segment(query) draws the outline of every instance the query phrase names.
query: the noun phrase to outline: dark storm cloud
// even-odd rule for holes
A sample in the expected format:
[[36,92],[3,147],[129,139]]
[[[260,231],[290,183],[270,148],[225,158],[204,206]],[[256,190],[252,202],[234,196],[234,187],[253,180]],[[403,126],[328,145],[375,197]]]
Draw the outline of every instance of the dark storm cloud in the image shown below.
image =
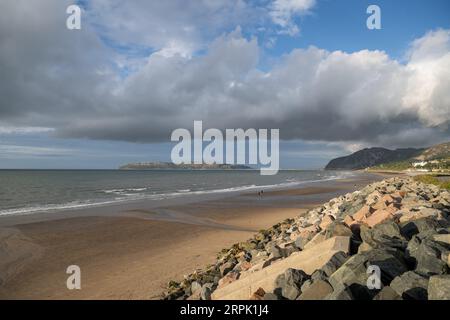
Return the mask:
[[[0,27],[0,126],[52,127],[57,137],[145,142],[168,141],[172,130],[180,127],[191,128],[194,120],[204,120],[204,127],[229,128],[280,128],[281,138],[288,140],[300,139],[314,141],[381,145],[390,147],[432,144],[449,138],[448,123],[450,119],[450,35],[448,30],[436,30],[413,42],[406,63],[402,64],[390,58],[383,52],[366,50],[354,53],[330,52],[318,48],[298,49],[283,57],[266,73],[258,69],[260,48],[256,40],[243,37],[239,29],[218,37],[207,46],[204,55],[193,54],[196,50],[204,48],[204,40],[195,29],[195,19],[210,12],[222,13],[205,24],[221,28],[226,22],[221,15],[231,15],[230,21],[237,24],[246,8],[238,1],[230,8],[217,2],[215,7],[204,6],[189,8],[181,15],[164,6],[157,9],[170,11],[167,21],[158,20],[159,28],[143,23],[142,28],[135,28],[143,18],[142,14],[121,28],[119,23],[102,33],[115,38],[111,43],[122,43],[129,33],[135,43],[143,43],[155,51],[148,58],[129,61],[99,39],[99,31],[86,23],[78,33],[65,29],[65,9],[70,1],[51,0],[35,2],[21,1],[1,1]],[[129,76],[122,75],[121,64],[131,64],[135,71]],[[110,8],[105,1],[93,1],[94,8]],[[121,12],[126,16],[132,15],[138,8],[132,6]],[[98,23],[114,20],[114,14],[105,14]],[[171,37],[164,38],[164,22]]]

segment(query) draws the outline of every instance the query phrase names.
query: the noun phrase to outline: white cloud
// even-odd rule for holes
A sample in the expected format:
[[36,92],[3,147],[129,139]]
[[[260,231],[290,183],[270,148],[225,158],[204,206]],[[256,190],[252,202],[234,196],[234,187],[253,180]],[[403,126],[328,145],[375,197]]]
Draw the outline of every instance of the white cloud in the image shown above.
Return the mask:
[[27,135],[39,133],[49,133],[54,131],[54,129],[52,128],[38,127],[21,127],[5,126],[1,126],[0,124],[0,135]]
[[35,157],[55,157],[66,156],[74,154],[74,150],[62,148],[34,147],[36,146],[11,145],[0,145],[0,158],[5,159],[17,159]]
[[407,84],[408,88],[402,102],[404,108],[412,108],[417,112],[421,120],[428,126],[434,126],[447,125],[450,115],[450,30],[439,30],[429,33],[423,37],[414,41],[410,51],[410,60],[406,68],[410,75]]
[[[449,53],[450,37],[448,29],[434,31],[413,42],[406,61],[400,63],[381,51],[364,50],[357,52],[329,51],[314,47],[293,50],[265,72],[259,71],[260,48],[256,39],[243,37],[240,28],[215,38],[200,55],[191,55],[196,43],[194,38],[174,36],[180,25],[186,25],[184,33],[193,31],[180,10],[167,20],[181,22],[172,30],[159,26],[154,30],[142,21],[145,15],[126,20],[139,8],[136,2],[127,2],[127,9],[118,13],[122,19],[107,32],[116,32],[117,41],[124,39],[155,45],[159,49],[135,66],[134,74],[120,78],[110,64],[116,57],[114,52],[105,47],[88,24],[78,33],[69,33],[65,28],[64,6],[70,1],[48,0],[48,7],[41,11],[16,9],[15,2],[0,2],[0,10],[8,18],[0,22],[0,65],[0,124],[12,127],[34,127],[55,128],[55,134],[66,137],[147,142],[168,140],[171,130],[181,127],[191,128],[193,120],[203,120],[205,126],[221,128],[281,128],[281,138],[353,144],[408,145],[412,143],[427,144],[449,136],[447,125],[450,120],[450,58]],[[212,25],[222,25],[220,12],[228,10],[225,3],[205,0],[205,8],[198,12],[201,17],[211,12]],[[305,11],[308,5],[291,10],[291,15]],[[287,9],[286,2],[279,2],[279,13]],[[98,0],[92,3],[109,7],[111,3]],[[102,18],[112,22],[115,15],[111,13]],[[26,7],[29,1],[17,0]],[[233,6],[242,6],[239,1],[234,1]]]
[[275,0],[271,6],[270,15],[274,23],[282,28],[280,32],[282,34],[288,34],[292,36],[296,35],[301,31],[294,21],[294,17],[307,13],[315,6],[316,0]]

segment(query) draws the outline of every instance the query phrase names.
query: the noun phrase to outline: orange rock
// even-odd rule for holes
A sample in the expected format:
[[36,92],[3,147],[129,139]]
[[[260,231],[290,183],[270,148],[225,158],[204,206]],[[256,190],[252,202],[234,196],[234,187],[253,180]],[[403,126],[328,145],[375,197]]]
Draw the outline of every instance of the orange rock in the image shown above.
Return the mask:
[[397,212],[398,210],[399,212],[400,206],[400,205],[396,203],[392,203],[384,209],[387,211],[388,211],[393,214]]
[[393,193],[392,192],[391,197],[393,197],[396,202],[400,202],[405,196],[407,194],[403,191],[398,191]]
[[372,207],[368,206],[363,206],[361,209],[352,216],[355,221],[362,221],[371,215],[373,211],[374,211]]
[[253,293],[249,300],[263,300],[264,298],[265,293],[266,293],[263,288],[259,288],[256,292]]
[[322,221],[319,226],[322,230],[326,229],[335,219],[333,216],[327,215],[322,219]]
[[387,207],[389,203],[385,201],[381,200],[379,201],[372,206],[374,208],[372,209],[378,210],[382,210],[386,208],[387,208]]
[[376,225],[386,221],[392,219],[393,217],[392,213],[386,210],[378,210],[374,212],[370,217],[366,218],[364,222],[370,227],[374,227]]
[[316,233],[320,231],[318,226],[311,226],[304,228],[300,228],[297,237],[295,237],[294,241],[299,237],[304,238],[312,238]]
[[218,284],[218,288],[223,287],[239,279],[240,273],[232,271],[227,274],[222,278],[220,279]]
[[252,264],[250,262],[244,261],[241,264],[241,270],[244,271],[249,270],[252,266]]
[[349,227],[356,222],[354,220],[352,217],[353,216],[348,215],[344,218],[343,222]]
[[391,195],[387,194],[386,194],[382,196],[381,201],[385,202],[388,206],[391,203],[395,202],[395,200]]

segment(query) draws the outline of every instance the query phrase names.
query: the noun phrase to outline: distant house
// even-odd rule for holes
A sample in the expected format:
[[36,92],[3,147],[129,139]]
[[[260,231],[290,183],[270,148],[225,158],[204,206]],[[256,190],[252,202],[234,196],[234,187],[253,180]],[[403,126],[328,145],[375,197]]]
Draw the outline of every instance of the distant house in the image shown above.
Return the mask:
[[418,167],[423,167],[427,165],[429,163],[426,161],[419,161],[421,162],[416,162],[412,163],[413,167],[417,168]]

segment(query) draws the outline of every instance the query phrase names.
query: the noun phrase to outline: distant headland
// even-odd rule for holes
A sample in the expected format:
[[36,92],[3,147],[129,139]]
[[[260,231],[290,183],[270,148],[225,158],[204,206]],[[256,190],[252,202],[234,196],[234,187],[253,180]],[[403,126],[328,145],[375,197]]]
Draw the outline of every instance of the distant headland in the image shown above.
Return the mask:
[[154,170],[169,169],[192,170],[234,170],[251,169],[253,168],[243,165],[218,164],[176,164],[168,162],[142,162],[138,163],[130,163],[119,167],[119,170]]

